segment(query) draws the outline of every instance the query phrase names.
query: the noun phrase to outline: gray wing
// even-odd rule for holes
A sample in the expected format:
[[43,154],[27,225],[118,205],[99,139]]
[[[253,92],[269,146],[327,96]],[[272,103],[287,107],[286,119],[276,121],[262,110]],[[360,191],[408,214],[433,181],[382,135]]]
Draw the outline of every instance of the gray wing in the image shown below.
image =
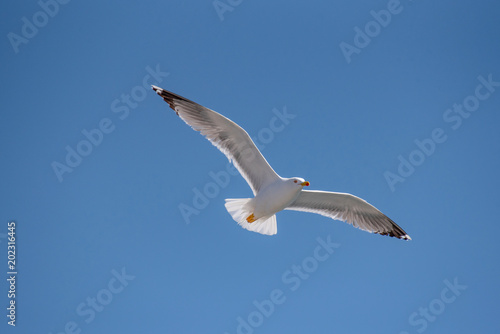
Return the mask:
[[406,240],[411,240],[410,236],[400,227],[389,218],[373,206],[362,199],[350,194],[319,191],[312,191],[302,190],[298,198],[289,206],[285,209],[292,210],[310,212],[315,213],[338,220],[346,222],[356,227],[369,232],[395,237]]
[[229,158],[250,186],[255,196],[261,189],[280,178],[271,167],[259,151],[246,131],[229,119],[216,112],[171,92],[165,90],[156,86],[152,86],[153,90],[164,99],[182,120],[204,136],[215,146]]

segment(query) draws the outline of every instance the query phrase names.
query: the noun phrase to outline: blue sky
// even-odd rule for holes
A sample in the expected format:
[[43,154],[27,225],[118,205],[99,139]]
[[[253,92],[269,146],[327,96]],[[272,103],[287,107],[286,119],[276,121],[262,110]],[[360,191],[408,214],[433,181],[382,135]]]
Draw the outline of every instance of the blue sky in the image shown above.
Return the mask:
[[[286,333],[494,333],[500,329],[497,313],[499,291],[498,203],[500,77],[499,4],[495,1],[285,1],[196,1],[88,2],[43,0],[7,4],[1,13],[2,51],[2,108],[0,126],[0,241],[3,277],[7,277],[7,222],[14,220],[17,226],[16,329],[7,324],[8,285],[5,279],[0,282],[1,333]],[[258,141],[267,160],[282,177],[300,176],[311,182],[312,189],[354,193],[376,206],[411,234],[411,242],[370,234],[318,215],[288,211],[277,214],[278,234],[271,237],[242,230],[224,209],[224,198],[251,197],[250,189],[239,175],[214,182],[212,175],[227,175],[227,159],[201,136],[187,127],[149,87],[150,83],[168,89],[219,112],[241,125]],[[187,206],[193,209],[186,219],[180,211]]]

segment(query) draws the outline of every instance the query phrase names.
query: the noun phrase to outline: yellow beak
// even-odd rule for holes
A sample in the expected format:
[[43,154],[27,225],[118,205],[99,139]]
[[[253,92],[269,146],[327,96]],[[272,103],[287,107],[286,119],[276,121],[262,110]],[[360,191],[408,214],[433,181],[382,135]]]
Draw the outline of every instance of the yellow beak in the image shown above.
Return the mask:
[[304,186],[308,186],[311,184],[307,181],[303,182],[299,185]]

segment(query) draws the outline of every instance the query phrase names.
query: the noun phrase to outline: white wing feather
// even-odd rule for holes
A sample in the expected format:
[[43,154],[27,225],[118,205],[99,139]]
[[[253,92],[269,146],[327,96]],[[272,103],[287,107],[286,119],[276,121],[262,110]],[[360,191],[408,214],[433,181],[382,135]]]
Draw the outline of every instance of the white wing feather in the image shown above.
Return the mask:
[[411,240],[404,230],[376,208],[362,199],[350,194],[320,191],[312,191],[302,190],[298,198],[290,205],[285,209],[315,213],[351,224],[356,227],[369,232],[395,237],[406,240]]
[[279,178],[259,151],[246,131],[229,119],[216,112],[171,92],[165,90],[156,86],[151,86],[170,106],[182,120],[204,136],[215,146],[229,158],[250,186],[255,196],[261,188],[262,189]]

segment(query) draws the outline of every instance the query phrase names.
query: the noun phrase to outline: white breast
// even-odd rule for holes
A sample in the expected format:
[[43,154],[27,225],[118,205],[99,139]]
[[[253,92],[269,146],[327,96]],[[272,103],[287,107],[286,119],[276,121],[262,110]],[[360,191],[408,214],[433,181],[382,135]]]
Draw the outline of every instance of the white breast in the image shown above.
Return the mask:
[[272,215],[282,210],[294,201],[300,193],[301,187],[298,186],[283,179],[280,179],[270,185],[258,193],[254,199],[255,209],[255,215],[257,218]]

